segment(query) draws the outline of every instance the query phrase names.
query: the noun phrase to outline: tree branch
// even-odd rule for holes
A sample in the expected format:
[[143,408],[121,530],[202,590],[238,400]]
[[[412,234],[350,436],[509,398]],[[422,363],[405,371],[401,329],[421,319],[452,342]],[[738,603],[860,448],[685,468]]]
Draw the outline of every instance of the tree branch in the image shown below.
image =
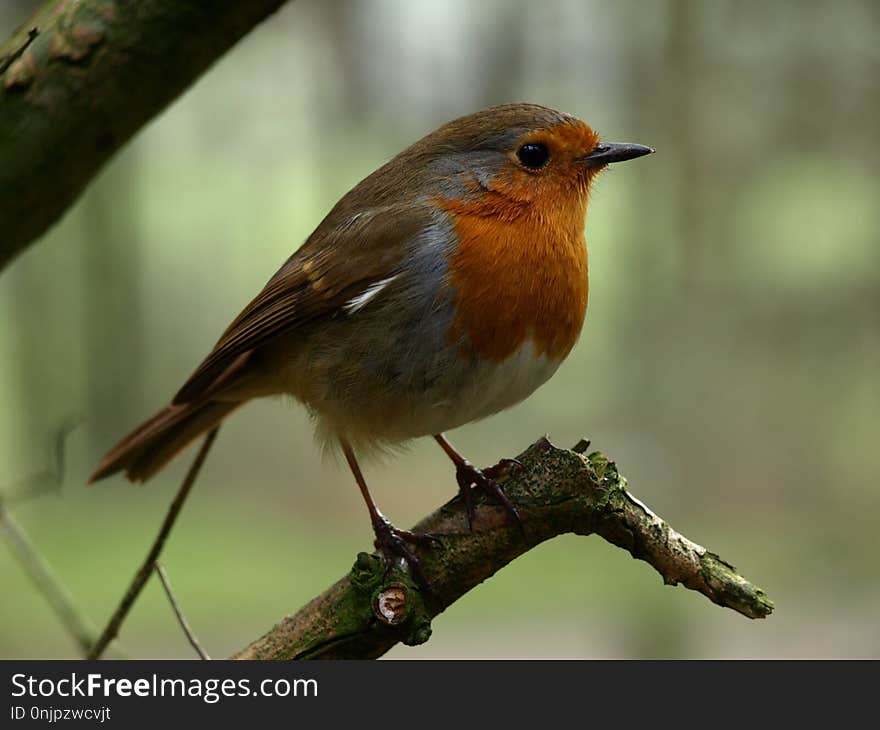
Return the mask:
[[162,563],[157,561],[154,565],[154,569],[158,576],[161,582],[169,602],[181,628],[190,644],[202,660],[209,660],[210,658],[203,648],[192,630],[175,597],[166,572]]
[[114,152],[188,87],[247,32],[282,5],[285,0],[137,0],[50,0],[0,48],[0,191],[0,270],[59,219]]
[[379,557],[361,553],[349,574],[232,658],[241,659],[344,658],[377,658],[399,641],[411,646],[427,641],[431,633],[430,621],[468,591],[520,555],[559,534],[598,535],[654,567],[668,585],[680,584],[750,618],[765,618],[774,607],[763,591],[738,574],[733,566],[678,533],[630,494],[614,463],[598,452],[582,455],[589,444],[582,442],[572,450],[557,449],[544,437],[518,457],[522,465],[503,479],[505,491],[520,509],[525,527],[525,537],[501,507],[479,500],[473,530],[469,532],[466,511],[458,496],[419,523],[413,530],[437,535],[438,545],[420,551],[430,589],[420,590],[402,566],[394,566],[386,577]]
[[115,639],[122,624],[152,573],[166,541],[187,498],[219,430],[219,426],[215,426],[205,437],[195,458],[170,506],[158,533],[146,557],[136,573],[130,585],[104,630],[87,655],[86,659],[99,659],[111,642]]
[[78,419],[67,419],[55,432],[49,466],[20,480],[4,490],[5,494],[0,494],[0,529],[11,550],[37,589],[45,598],[65,629],[74,640],[83,656],[87,654],[94,641],[96,633],[88,620],[77,607],[69,591],[31,540],[27,533],[10,512],[10,507],[52,492],[60,493],[65,471],[65,447],[67,437],[78,424]]
[[27,534],[14,518],[5,505],[2,497],[0,497],[0,528],[11,549],[37,589],[42,593],[64,627],[76,643],[81,654],[85,657],[93,643],[95,634],[94,629],[76,606],[70,593],[31,541]]

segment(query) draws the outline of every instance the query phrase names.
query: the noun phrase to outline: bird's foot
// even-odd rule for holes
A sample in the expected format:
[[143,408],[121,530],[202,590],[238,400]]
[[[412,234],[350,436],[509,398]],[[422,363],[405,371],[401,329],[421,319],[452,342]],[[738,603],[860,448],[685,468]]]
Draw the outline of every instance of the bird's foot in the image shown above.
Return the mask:
[[384,559],[386,576],[398,559],[403,559],[409,568],[413,576],[422,588],[429,588],[430,584],[425,575],[421,559],[410,546],[429,546],[439,541],[437,537],[429,534],[421,534],[397,528],[383,517],[373,522],[373,528],[375,536],[374,544]]
[[524,529],[519,511],[495,479],[507,473],[512,469],[519,468],[523,465],[516,459],[503,459],[495,465],[481,470],[466,461],[456,467],[456,477],[459,487],[459,493],[466,508],[468,519],[469,528],[472,529],[475,510],[473,498],[473,487],[479,489],[499,502],[516,522],[524,534]]

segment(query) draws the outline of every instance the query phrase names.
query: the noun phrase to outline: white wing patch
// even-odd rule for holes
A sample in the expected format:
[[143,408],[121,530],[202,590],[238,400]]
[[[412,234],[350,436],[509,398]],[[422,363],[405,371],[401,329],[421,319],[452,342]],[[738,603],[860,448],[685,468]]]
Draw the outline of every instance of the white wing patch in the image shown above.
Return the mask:
[[361,309],[370,301],[374,298],[389,284],[398,277],[395,275],[379,281],[371,285],[362,293],[348,301],[343,307],[348,314],[354,314]]

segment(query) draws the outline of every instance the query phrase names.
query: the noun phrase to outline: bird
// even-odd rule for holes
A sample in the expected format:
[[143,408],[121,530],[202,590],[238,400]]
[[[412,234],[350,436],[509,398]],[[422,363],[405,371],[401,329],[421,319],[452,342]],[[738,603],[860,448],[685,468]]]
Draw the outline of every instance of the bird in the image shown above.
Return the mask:
[[518,522],[520,513],[497,484],[499,466],[478,470],[449,442],[445,432],[502,411],[524,400],[552,376],[579,339],[588,303],[588,261],[584,229],[591,185],[606,166],[655,152],[641,144],[606,142],[579,117],[536,104],[516,103],[490,107],[446,123],[399,153],[344,195],[311,234],[226,329],[214,347],[165,407],[110,448],[89,480],[95,482],[121,471],[134,483],[149,479],[189,444],[251,399],[289,394],[306,406],[313,419],[319,444],[344,456],[367,506],[377,547],[388,564],[401,558],[419,571],[415,546],[427,538],[395,527],[374,503],[358,460],[421,437],[433,437],[454,464],[459,491],[473,520],[472,488],[492,494]]

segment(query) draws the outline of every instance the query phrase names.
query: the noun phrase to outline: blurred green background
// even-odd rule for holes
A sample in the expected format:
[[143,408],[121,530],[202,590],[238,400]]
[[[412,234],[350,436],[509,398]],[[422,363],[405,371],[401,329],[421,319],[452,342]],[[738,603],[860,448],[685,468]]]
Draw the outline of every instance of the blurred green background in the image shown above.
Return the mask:
[[[229,322],[345,191],[403,147],[453,117],[508,100],[538,102],[580,115],[610,140],[649,143],[658,154],[606,172],[595,189],[587,225],[591,270],[591,303],[582,339],[559,373],[531,399],[511,411],[452,433],[450,438],[478,465],[516,454],[545,432],[564,447],[584,436],[617,460],[634,493],[685,534],[732,561],[777,601],[769,620],[752,622],[681,588],[667,588],[650,568],[597,538],[563,537],[532,551],[438,617],[428,645],[393,650],[392,657],[880,657],[880,369],[880,144],[880,5],[873,0],[829,2],[637,1],[298,0],[256,30],[116,157],[58,227],[1,274],[0,304],[0,489],[46,467],[53,433],[72,415],[83,419],[70,440],[62,491],[18,506],[15,512],[93,622],[103,626],[144,554],[193,452],[141,489],[118,478],[87,488],[84,481],[108,446],[168,400]],[[228,422],[166,549],[164,561],[189,621],[212,656],[223,656],[243,646],[333,582],[370,543],[368,516],[344,466],[322,462],[302,408],[278,399],[252,404]],[[455,493],[452,469],[438,448],[427,442],[366,471],[378,502],[399,526],[411,524]],[[74,645],[0,543],[0,657],[74,657]],[[122,646],[134,657],[189,657],[192,653],[154,579],[122,629]],[[7,36],[37,3],[7,0],[0,4],[0,35]]]

